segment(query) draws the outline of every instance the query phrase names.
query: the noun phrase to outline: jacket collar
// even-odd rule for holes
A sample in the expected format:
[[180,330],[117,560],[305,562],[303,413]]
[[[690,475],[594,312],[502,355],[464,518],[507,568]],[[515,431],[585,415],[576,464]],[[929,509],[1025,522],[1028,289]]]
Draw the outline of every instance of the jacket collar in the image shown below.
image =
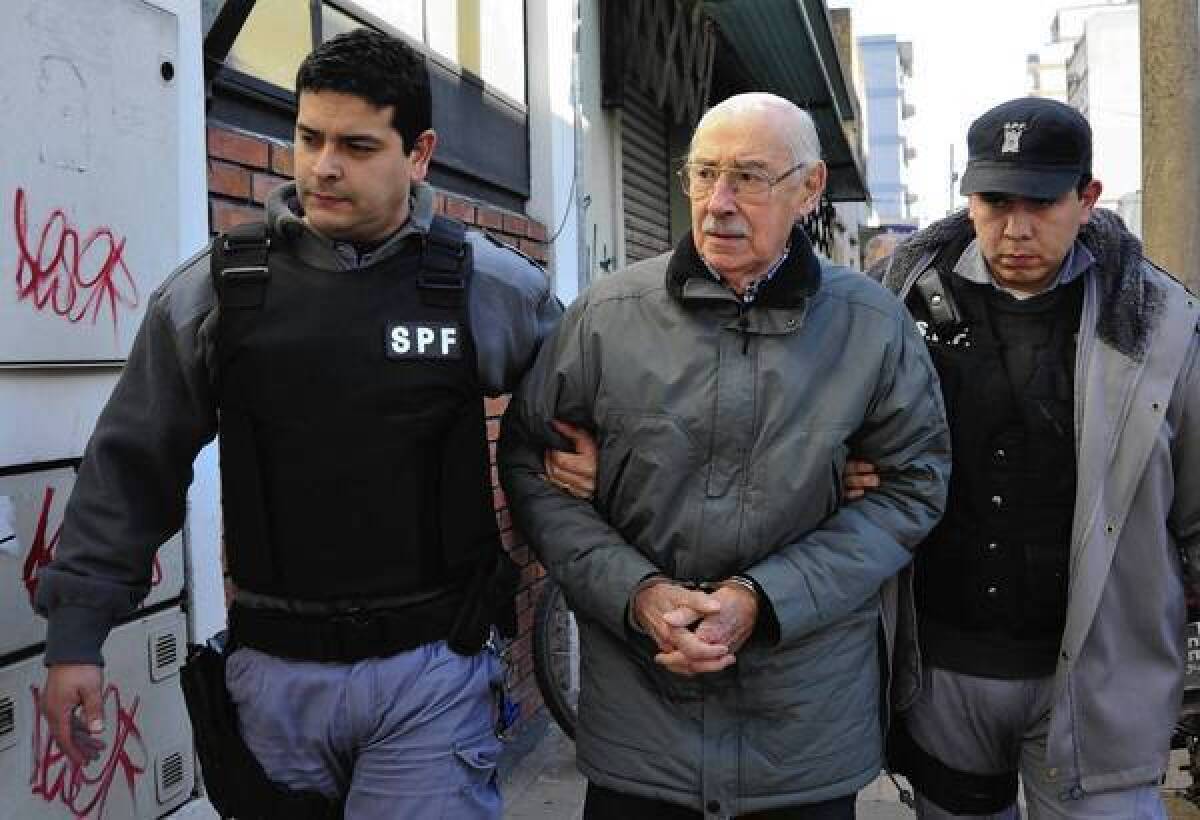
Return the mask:
[[[750,307],[758,306],[778,308],[787,308],[800,306],[819,289],[821,278],[820,263],[805,232],[798,226],[793,229],[790,241],[790,251],[772,278],[761,285]],[[690,230],[679,241],[668,263],[666,275],[666,287],[672,297],[681,302],[687,302],[690,297],[684,290],[689,280],[698,279],[712,283],[712,277],[696,250]]]
[[[1095,207],[1088,223],[1081,229],[1077,239],[1096,262],[1087,274],[1095,277],[1099,292],[1098,311],[1095,331],[1098,338],[1131,360],[1139,362],[1144,359],[1155,330],[1164,313],[1166,292],[1159,284],[1143,274],[1143,256],[1141,243],[1127,228],[1116,212]],[[898,246],[882,274],[881,283],[898,293],[922,258],[930,258],[942,245],[962,237],[964,233],[974,234],[966,209],[933,223]]]
[[[976,284],[987,285],[998,291],[1023,298],[1004,286],[996,280],[985,260],[978,239],[973,239],[953,267],[953,273],[961,278]],[[1072,245],[1050,284],[1041,294],[1067,285],[1083,276],[1096,262],[1088,248],[1077,240]]]
[[392,236],[369,254],[360,259],[351,245],[331,240],[314,232],[304,221],[294,183],[287,183],[277,188],[269,194],[266,203],[266,220],[273,239],[287,245],[299,259],[320,269],[333,270],[347,270],[365,266],[388,258],[406,246],[410,237],[428,233],[434,214],[434,191],[427,183],[417,183],[412,186],[409,199],[410,217]]

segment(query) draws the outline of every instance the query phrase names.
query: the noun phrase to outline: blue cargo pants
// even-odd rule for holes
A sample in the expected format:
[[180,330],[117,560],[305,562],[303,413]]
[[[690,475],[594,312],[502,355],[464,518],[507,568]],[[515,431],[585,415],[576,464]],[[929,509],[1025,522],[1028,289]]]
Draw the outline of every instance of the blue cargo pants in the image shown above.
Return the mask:
[[492,683],[500,678],[499,662],[489,650],[464,658],[438,642],[396,655],[346,664],[304,662],[284,659],[246,648],[237,649],[227,660],[226,679],[245,741],[272,780],[289,788],[318,791],[331,798],[345,800],[345,820],[373,820],[384,818],[498,820],[502,807],[494,773],[501,745],[494,733]]

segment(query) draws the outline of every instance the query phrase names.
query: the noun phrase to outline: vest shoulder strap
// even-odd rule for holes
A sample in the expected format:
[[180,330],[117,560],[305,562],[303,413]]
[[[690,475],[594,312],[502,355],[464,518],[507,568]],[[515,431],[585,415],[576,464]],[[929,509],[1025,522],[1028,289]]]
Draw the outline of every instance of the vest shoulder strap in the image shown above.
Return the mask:
[[466,238],[466,226],[462,221],[435,214],[428,232],[423,239],[417,285],[421,300],[425,303],[435,307],[454,308],[461,307],[465,301],[466,279],[471,274],[472,264],[469,245]]
[[920,298],[926,313],[930,319],[931,328],[938,337],[945,339],[953,338],[966,322],[966,318],[960,308],[951,285],[954,267],[974,237],[974,231],[967,230],[944,244],[938,251],[927,270],[918,277],[914,284],[913,290]]
[[265,222],[255,221],[236,226],[214,240],[211,258],[211,271],[213,283],[221,309],[255,309],[263,305],[270,276],[268,265],[268,257],[271,242]]
[[[211,265],[213,284],[222,308],[261,308],[270,277],[268,259],[271,241],[264,222],[256,221],[234,227],[214,240]],[[417,287],[424,302],[440,307],[458,307],[464,303],[465,282],[471,271],[471,263],[465,223],[436,214],[423,241]]]
[[919,276],[914,284],[914,288],[921,298],[931,320],[933,327],[939,336],[945,336],[946,332],[962,324],[963,318],[953,294],[943,279],[942,273],[935,267],[931,267]]

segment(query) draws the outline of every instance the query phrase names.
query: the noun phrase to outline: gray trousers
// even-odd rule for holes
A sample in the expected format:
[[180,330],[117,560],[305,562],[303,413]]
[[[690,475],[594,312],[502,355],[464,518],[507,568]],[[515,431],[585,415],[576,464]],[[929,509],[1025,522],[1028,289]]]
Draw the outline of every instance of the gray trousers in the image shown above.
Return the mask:
[[[1094,794],[1084,793],[1046,764],[1046,739],[1052,702],[1052,678],[1009,680],[974,677],[928,666],[924,671],[922,693],[904,716],[909,733],[921,748],[952,768],[979,774],[1019,771],[1027,814],[1030,820],[1165,820],[1165,810],[1156,784]],[[918,820],[951,820],[964,817],[947,812],[917,793]],[[1016,804],[1001,813],[975,816],[981,820],[1018,820],[1022,813]]]
[[247,648],[238,649],[227,659],[226,680],[238,714],[243,737],[271,780],[293,789],[318,791],[330,798],[345,800],[345,820],[377,820],[397,818],[429,820],[499,820],[501,803],[494,773],[501,746],[494,733],[492,683],[499,675],[499,662],[489,650],[464,658],[439,642],[395,655],[351,664],[315,663],[286,660]]

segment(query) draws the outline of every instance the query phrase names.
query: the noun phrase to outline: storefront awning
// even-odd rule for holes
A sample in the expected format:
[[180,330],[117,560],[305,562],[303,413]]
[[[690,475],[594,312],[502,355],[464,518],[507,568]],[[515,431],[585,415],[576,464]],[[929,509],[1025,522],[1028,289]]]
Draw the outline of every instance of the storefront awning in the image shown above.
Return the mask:
[[848,78],[842,68],[824,0],[703,0],[703,13],[716,24],[722,41],[718,47],[728,47],[734,54],[717,56],[718,64],[732,62],[738,65],[748,89],[767,91],[788,98],[805,109],[814,117],[829,170],[828,197],[834,201],[862,201],[868,198],[860,153],[843,128],[859,119],[858,105]]

